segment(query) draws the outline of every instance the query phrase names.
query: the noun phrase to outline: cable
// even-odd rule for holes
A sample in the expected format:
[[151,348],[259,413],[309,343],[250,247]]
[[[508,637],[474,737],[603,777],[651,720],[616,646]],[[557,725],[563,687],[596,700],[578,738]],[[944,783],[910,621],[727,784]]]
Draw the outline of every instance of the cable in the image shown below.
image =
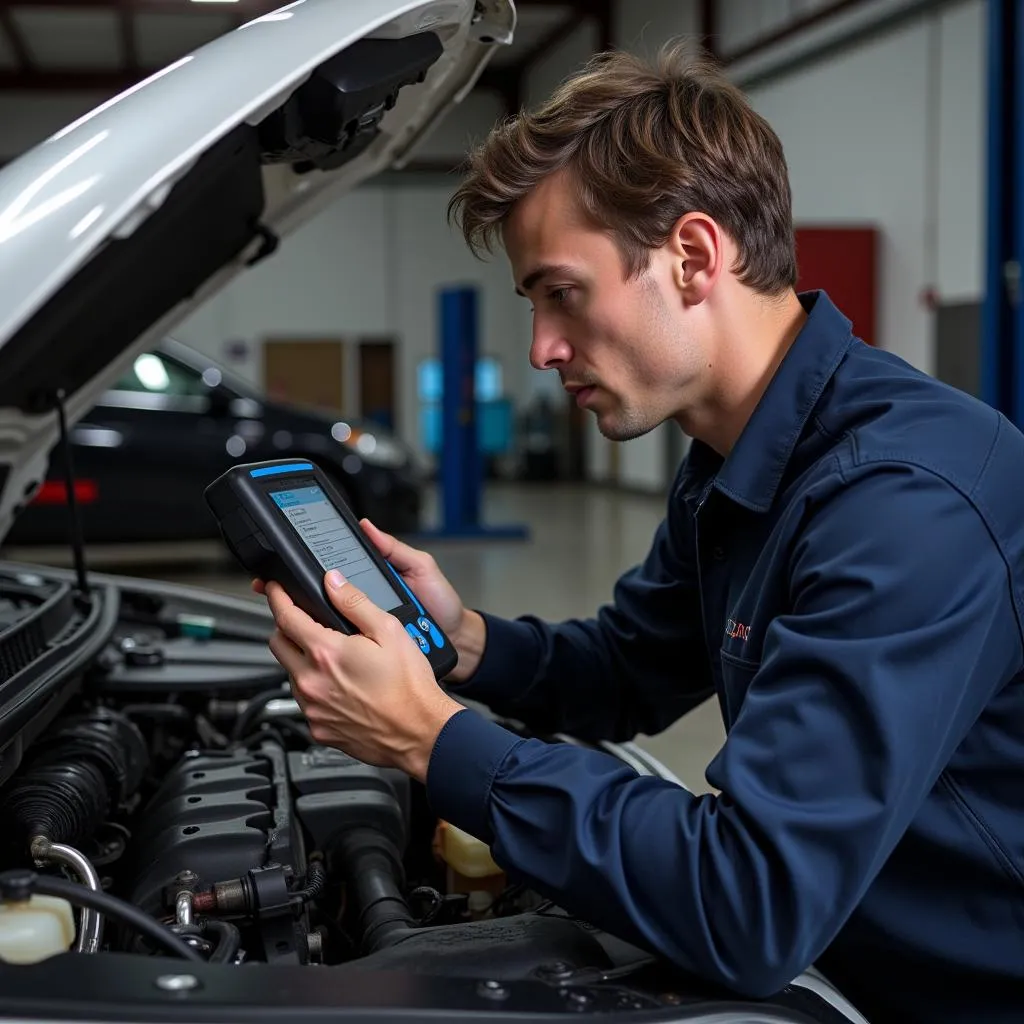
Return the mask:
[[297,900],[300,903],[314,902],[322,896],[326,888],[327,882],[327,873],[322,862],[314,859],[310,864],[308,868],[304,887],[295,891],[291,895],[293,901]]
[[89,908],[134,928],[147,938],[175,955],[192,962],[205,963],[203,957],[165,927],[133,905],[102,891],[95,891],[63,879],[41,875],[25,870],[12,870],[0,873],[0,899],[15,901],[25,901],[34,893],[62,898],[76,906]]

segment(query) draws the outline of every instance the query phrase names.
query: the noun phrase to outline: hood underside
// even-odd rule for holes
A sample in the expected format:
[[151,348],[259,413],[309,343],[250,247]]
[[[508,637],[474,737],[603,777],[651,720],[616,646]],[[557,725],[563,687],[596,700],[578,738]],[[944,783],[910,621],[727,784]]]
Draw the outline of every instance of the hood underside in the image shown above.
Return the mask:
[[67,126],[0,172],[0,480],[0,539],[43,480],[59,431],[57,405],[62,402],[70,425],[86,413],[134,357],[248,267],[272,255],[283,239],[332,200],[384,169],[402,166],[428,131],[469,91],[495,48],[510,43],[516,15],[511,0],[297,0],[197,50]]

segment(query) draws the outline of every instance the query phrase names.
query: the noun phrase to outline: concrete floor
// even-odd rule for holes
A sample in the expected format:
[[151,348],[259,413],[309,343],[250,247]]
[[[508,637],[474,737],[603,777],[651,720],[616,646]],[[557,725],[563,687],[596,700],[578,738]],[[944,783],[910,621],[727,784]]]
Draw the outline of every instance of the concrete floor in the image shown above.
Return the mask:
[[[491,484],[486,488],[482,520],[488,525],[524,524],[530,531],[527,541],[456,541],[424,538],[416,543],[430,550],[467,604],[509,617],[528,612],[553,620],[591,614],[611,597],[613,584],[620,573],[643,559],[663,512],[663,499],[583,486]],[[226,561],[218,543],[90,549],[89,564],[95,568],[204,586],[231,593],[248,594],[248,579]],[[638,737],[638,742],[674,771],[690,789],[701,793],[709,790],[703,771],[725,739],[716,701],[712,699],[657,737]],[[53,564],[68,564],[66,550],[12,549],[5,556]],[[427,522],[434,521],[434,505],[428,507]]]

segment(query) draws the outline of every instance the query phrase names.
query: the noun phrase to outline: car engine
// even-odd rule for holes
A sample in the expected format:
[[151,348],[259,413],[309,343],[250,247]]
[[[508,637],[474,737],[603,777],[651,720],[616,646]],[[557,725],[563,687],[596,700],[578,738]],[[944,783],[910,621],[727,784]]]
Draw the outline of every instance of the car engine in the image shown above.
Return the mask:
[[[19,768],[0,789],[1,871],[24,869],[60,874],[125,901],[167,927],[210,962],[395,967],[460,975],[484,969],[493,977],[522,977],[551,962],[566,970],[612,963],[593,931],[564,916],[538,895],[504,877],[483,845],[431,815],[423,787],[398,771],[377,768],[312,742],[304,720],[283,686],[243,698],[179,693],[139,702],[118,694],[79,698],[28,749]],[[91,954],[113,951],[162,956],[167,953],[137,928],[88,908],[78,911],[76,951]]]

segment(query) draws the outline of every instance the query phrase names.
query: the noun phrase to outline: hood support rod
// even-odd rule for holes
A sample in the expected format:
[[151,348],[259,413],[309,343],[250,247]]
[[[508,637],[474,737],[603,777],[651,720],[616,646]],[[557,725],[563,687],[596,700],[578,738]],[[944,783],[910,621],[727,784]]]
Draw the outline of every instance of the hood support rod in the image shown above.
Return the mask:
[[60,388],[54,395],[54,405],[58,415],[69,516],[69,527],[71,535],[71,541],[79,591],[84,596],[89,593],[88,577],[85,564],[84,543],[74,484],[74,475],[71,443],[67,425],[65,406],[66,392]]

